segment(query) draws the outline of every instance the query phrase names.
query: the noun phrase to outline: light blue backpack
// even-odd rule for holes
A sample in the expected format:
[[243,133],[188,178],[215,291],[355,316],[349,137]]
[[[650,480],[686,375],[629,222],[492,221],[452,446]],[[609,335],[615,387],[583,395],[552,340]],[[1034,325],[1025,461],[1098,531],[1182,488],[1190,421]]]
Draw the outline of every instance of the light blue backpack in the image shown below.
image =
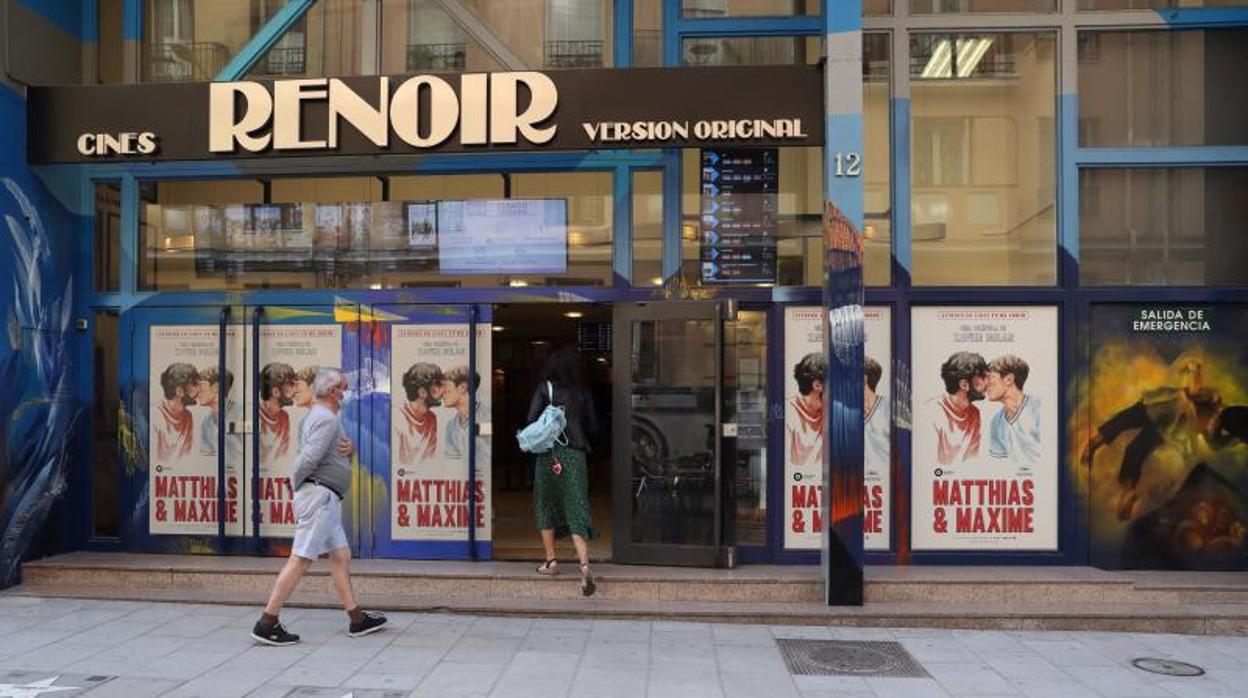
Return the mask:
[[548,404],[536,420],[521,430],[516,435],[520,449],[525,452],[537,454],[548,452],[557,444],[566,446],[567,440],[563,435],[566,424],[566,416],[563,408],[553,403],[553,385],[547,380],[549,400]]

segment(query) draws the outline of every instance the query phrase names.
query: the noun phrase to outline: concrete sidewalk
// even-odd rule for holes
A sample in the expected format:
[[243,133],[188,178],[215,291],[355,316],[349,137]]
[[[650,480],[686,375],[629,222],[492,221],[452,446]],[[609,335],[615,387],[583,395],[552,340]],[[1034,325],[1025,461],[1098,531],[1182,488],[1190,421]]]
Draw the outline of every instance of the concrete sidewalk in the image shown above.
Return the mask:
[[[503,618],[446,615],[392,614],[388,630],[359,640],[346,637],[344,613],[320,609],[292,609],[282,617],[289,629],[304,636],[302,645],[286,648],[257,647],[248,636],[257,608],[0,596],[0,696],[246,696],[483,696],[548,698],[556,696],[697,698],[702,696],[786,698],[948,696],[1159,697],[1248,695],[1248,638],[1106,633],[836,628],[634,621]],[[864,678],[860,676],[795,676],[788,670],[776,641],[780,638],[897,641],[923,666],[928,678]],[[1193,678],[1168,678],[1134,669],[1130,661],[1138,656],[1174,659],[1202,666],[1207,674]]]

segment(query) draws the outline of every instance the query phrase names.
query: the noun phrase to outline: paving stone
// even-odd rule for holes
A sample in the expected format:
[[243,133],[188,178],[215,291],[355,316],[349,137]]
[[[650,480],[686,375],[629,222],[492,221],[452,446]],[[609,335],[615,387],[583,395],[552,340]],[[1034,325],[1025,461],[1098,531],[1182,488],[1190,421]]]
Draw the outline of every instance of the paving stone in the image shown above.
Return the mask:
[[648,680],[646,670],[580,666],[570,687],[570,696],[593,696],[597,698],[645,698]]
[[488,695],[503,672],[502,665],[488,664],[469,664],[446,661],[439,664],[417,687],[416,692],[421,695],[438,696],[477,696]]
[[118,677],[90,690],[83,694],[92,698],[146,698],[166,695],[183,682],[175,679],[158,679],[139,677]]
[[353,675],[341,684],[344,689],[373,689],[391,691],[402,691],[405,695],[415,689],[426,674],[422,671],[410,671],[401,673],[368,673],[360,672]]
[[800,694],[792,677],[786,675],[780,676],[770,673],[763,674],[736,673],[729,675],[721,675],[721,688],[725,698],[756,698],[763,696],[770,698],[799,698]]
[[[457,616],[446,614],[396,614],[385,632],[354,640],[345,636],[341,610],[293,609],[283,617],[305,637],[298,646],[279,648],[255,645],[247,635],[256,611],[242,606],[175,609],[161,605],[64,602],[24,598],[18,603],[0,593],[0,683],[54,681],[55,687],[76,686],[54,695],[126,696],[333,696],[415,696],[501,698],[544,698],[548,696],[768,698],[919,698],[933,696],[1103,698],[1170,698],[1243,696],[1248,685],[1248,638],[1103,632],[992,631],[709,624],[699,623]],[[926,679],[791,676],[780,655],[777,639],[891,640],[901,642],[932,676]],[[1181,678],[1148,674],[1129,665],[1135,656],[1155,656],[1191,662],[1207,669],[1203,677]]]
[[951,695],[933,679],[901,678],[877,678],[873,677],[866,679],[867,684],[879,698],[945,698]]

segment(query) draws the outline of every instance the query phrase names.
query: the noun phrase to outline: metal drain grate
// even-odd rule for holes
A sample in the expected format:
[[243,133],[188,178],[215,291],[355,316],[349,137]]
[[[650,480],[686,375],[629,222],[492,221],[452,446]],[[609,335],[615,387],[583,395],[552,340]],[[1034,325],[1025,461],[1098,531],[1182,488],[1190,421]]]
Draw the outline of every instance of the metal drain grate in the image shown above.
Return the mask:
[[885,641],[841,641],[798,639],[778,639],[777,643],[791,674],[804,675],[882,677],[907,677],[926,678],[928,674],[900,643]]
[[1199,666],[1175,660],[1155,658],[1138,658],[1131,661],[1133,667],[1152,673],[1171,676],[1188,677],[1195,677],[1205,675],[1205,670]]

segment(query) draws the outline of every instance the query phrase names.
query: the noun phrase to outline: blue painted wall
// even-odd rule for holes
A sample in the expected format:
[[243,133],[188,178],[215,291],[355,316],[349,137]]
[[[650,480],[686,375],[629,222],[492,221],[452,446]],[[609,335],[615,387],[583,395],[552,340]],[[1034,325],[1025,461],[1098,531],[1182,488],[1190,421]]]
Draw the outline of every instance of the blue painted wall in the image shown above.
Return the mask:
[[[45,526],[54,507],[68,489],[73,432],[83,416],[83,404],[75,393],[73,327],[75,295],[82,283],[74,278],[73,242],[84,224],[26,164],[26,106],[23,96],[8,86],[0,86],[0,148],[0,280],[0,308],[6,329],[0,347],[0,492],[0,589],[15,583],[19,560],[58,535],[54,527]],[[74,195],[72,186],[57,191]]]

